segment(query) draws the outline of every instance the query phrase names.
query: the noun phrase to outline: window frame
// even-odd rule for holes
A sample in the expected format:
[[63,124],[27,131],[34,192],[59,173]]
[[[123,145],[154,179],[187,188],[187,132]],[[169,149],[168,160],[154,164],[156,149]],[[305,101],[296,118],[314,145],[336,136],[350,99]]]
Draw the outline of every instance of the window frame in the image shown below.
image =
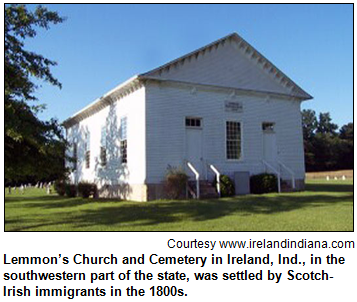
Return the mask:
[[[100,146],[99,154],[100,164],[102,167],[106,167],[107,163],[107,129],[106,125],[101,127],[101,131]],[[104,140],[103,139],[103,128],[104,130]],[[103,159],[103,149],[104,151],[104,162]],[[105,139],[105,143],[102,142],[104,141]]]
[[[120,138],[119,142],[120,156],[121,164],[127,164],[128,162],[128,119],[127,115],[124,115],[120,117]],[[125,118],[125,139],[122,138],[123,136],[122,122]],[[125,151],[122,150],[124,150],[123,148],[125,147]]]
[[[261,124],[261,129],[263,133],[275,133],[276,131],[276,123],[274,122],[263,121]],[[271,124],[273,127],[273,129],[264,129],[264,124]]]
[[106,167],[107,163],[107,151],[106,147],[100,146],[100,153],[99,155],[100,159],[100,163],[102,167]]
[[[226,161],[229,162],[241,162],[244,160],[244,156],[243,149],[244,151],[243,141],[244,143],[243,136],[243,123],[241,120],[233,119],[225,119],[224,122],[224,134],[225,132],[224,141],[224,149],[225,153],[224,156]],[[239,159],[228,159],[227,155],[227,122],[232,122],[241,124],[240,125],[240,155]]]
[[[203,129],[203,119],[202,117],[192,116],[185,116],[184,123],[186,129]],[[199,120],[200,122],[200,126],[195,126],[187,125],[186,123],[188,119],[193,120]]]
[[85,168],[88,169],[90,168],[90,150],[86,151],[85,152]]
[[90,155],[90,137],[90,132],[88,131],[85,135],[85,148],[84,153],[85,167],[86,169],[90,169],[90,160],[91,162]]
[[76,141],[73,141],[72,144],[72,148],[73,148],[72,152],[73,162],[73,171],[76,171],[77,170],[78,158],[78,145]]

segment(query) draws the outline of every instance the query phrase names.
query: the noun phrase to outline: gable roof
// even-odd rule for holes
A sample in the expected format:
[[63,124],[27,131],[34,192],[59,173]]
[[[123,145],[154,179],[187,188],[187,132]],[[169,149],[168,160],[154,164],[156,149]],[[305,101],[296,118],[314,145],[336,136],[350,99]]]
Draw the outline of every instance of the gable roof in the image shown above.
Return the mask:
[[[142,86],[143,81],[152,79],[159,81],[171,81],[186,84],[209,86],[216,88],[240,90],[250,92],[254,91],[264,93],[288,96],[294,97],[301,100],[305,100],[312,99],[312,96],[306,92],[252,46],[236,33],[233,33],[224,37],[198,49],[147,72],[138,75],[133,77],[116,87],[63,122],[64,127],[69,127],[83,119],[91,115],[111,103],[114,99],[122,97],[134,91]],[[271,83],[274,82],[276,88],[280,87],[280,89],[271,90],[267,89],[259,89],[237,85],[227,85],[207,83],[195,81],[185,81],[178,79],[167,77],[169,72],[179,66],[184,66],[186,63],[199,58],[199,57],[212,50],[223,46],[227,43],[235,43],[235,48],[240,51],[240,54],[245,54],[245,58],[259,70],[258,75],[265,74],[265,78],[270,80]]]
[[[269,79],[275,82],[276,87],[280,87],[281,91],[269,91],[269,89],[265,89],[260,92],[278,92],[305,100],[310,99],[313,97],[307,93],[271,62],[240,36],[236,33],[231,34],[213,42],[196,50],[156,68],[140,75],[143,77],[149,77],[158,79],[165,79],[167,76],[167,72],[179,66],[184,65],[193,58],[197,59],[200,55],[204,55],[212,50],[229,43],[235,42],[236,47],[235,51],[239,54],[246,54],[245,56],[252,65],[256,67],[256,75],[258,75],[262,70],[265,75],[267,81]],[[236,85],[229,84],[232,88],[245,89],[248,87],[238,84]],[[197,84],[208,84],[206,83],[201,83],[197,82]],[[251,88],[246,90],[255,90]],[[164,74],[166,70],[166,76]],[[227,86],[226,84],[221,86]],[[259,68],[261,71],[257,70]],[[246,76],[242,74],[241,76]]]

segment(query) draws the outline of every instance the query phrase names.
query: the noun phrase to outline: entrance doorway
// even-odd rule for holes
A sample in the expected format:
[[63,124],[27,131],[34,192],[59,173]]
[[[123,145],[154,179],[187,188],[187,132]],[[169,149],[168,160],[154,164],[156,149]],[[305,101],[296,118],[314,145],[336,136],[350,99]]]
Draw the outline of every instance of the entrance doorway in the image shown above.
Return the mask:
[[[202,119],[198,118],[186,118],[186,158],[194,167],[200,175],[200,178],[203,177],[203,149],[202,126]],[[189,176],[192,177],[192,173],[190,173]]]
[[263,157],[265,161],[274,166],[277,166],[278,156],[276,138],[276,134],[274,130],[275,126],[275,123],[264,123],[262,124],[263,136]]

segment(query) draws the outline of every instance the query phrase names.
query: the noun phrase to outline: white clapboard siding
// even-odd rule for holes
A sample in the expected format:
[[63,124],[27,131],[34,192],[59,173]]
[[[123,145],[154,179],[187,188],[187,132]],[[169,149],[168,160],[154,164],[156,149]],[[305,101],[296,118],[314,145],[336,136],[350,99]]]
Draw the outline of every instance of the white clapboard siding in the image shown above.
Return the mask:
[[[252,175],[264,171],[261,161],[263,157],[263,143],[262,122],[272,121],[276,123],[277,146],[280,160],[294,171],[297,178],[304,179],[304,159],[301,126],[300,102],[281,98],[267,98],[262,96],[243,94],[237,95],[232,98],[229,91],[225,92],[198,89],[194,92],[188,87],[179,87],[173,84],[156,84],[152,83],[146,85],[147,147],[147,183],[159,183],[164,177],[168,165],[184,167],[185,153],[185,129],[184,120],[186,116],[202,117],[203,121],[203,137],[204,149],[203,156],[206,161],[214,164],[224,173],[231,174],[235,171],[250,171]],[[242,122],[243,154],[242,160],[234,162],[226,160],[225,147],[225,120],[234,120]],[[243,113],[226,112],[224,106],[226,100],[238,101],[243,103]]]
[[217,85],[245,89],[263,91],[267,91],[285,94],[290,94],[291,90],[280,84],[268,70],[263,70],[263,66],[257,63],[258,58],[252,59],[251,54],[246,54],[244,49],[239,48],[238,44],[235,40],[231,40],[223,45],[219,44],[218,48],[214,47],[204,52],[200,52],[198,56],[194,56],[187,59],[180,63],[175,64],[168,68],[148,74],[164,79],[170,79],[197,83]]
[[[249,171],[250,175],[265,172],[266,168],[262,161],[264,156],[262,122],[275,122],[277,153],[277,159],[293,171],[296,179],[302,183],[305,175],[304,166],[304,156],[300,106],[302,101],[312,98],[252,47],[236,34],[232,34],[187,55],[151,71],[138,75],[121,84],[64,122],[69,143],[77,141],[77,170],[70,175],[73,182],[86,181],[96,182],[99,186],[128,184],[133,186],[133,194],[128,197],[140,200],[147,200],[150,191],[159,191],[157,184],[162,184],[169,165],[183,168],[190,174],[191,172],[185,167],[186,153],[186,117],[197,117],[202,119],[202,158],[197,160],[203,163],[202,177],[214,178],[212,172],[207,168],[207,164],[212,164],[222,173],[232,176],[237,171]],[[242,155],[240,160],[230,161],[226,159],[226,120],[241,122],[242,136]],[[125,115],[127,119],[128,164],[121,163],[120,144],[120,121]],[[107,166],[101,167],[100,154],[102,127],[107,125]],[[90,169],[85,168],[85,133],[90,133]],[[244,107],[241,112],[226,111],[225,105],[227,101],[239,103]],[[282,178],[288,180],[290,175],[285,169],[281,169]]]
[[[77,152],[78,158],[77,171],[72,173],[71,177],[73,181],[96,181],[100,185],[108,184],[109,185],[125,182],[131,184],[139,184],[144,182],[146,173],[145,156],[145,88],[143,87],[138,90],[130,94],[125,97],[115,101],[110,105],[90,116],[68,129],[67,136],[68,141],[72,142],[76,139],[78,143]],[[125,116],[127,117],[128,155],[128,164],[121,164],[119,137],[120,119]],[[103,126],[107,126],[107,165],[103,168],[100,163],[101,130]],[[90,149],[91,155],[90,168],[86,170],[85,163],[85,158],[84,141],[86,132],[90,133]]]

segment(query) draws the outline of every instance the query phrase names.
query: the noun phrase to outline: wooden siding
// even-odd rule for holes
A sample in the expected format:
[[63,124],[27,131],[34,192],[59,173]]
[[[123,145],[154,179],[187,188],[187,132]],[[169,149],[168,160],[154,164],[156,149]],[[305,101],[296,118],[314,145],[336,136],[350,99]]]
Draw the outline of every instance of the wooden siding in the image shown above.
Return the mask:
[[[209,163],[213,163],[218,169],[224,173],[232,175],[234,171],[248,171],[252,174],[264,172],[264,167],[261,162],[263,155],[263,134],[261,124],[268,121],[276,123],[275,129],[277,137],[278,158],[290,168],[294,170],[296,178],[304,179],[304,159],[300,107],[300,101],[278,98],[273,99],[262,96],[243,94],[232,96],[230,91],[220,92],[200,88],[196,90],[189,87],[185,87],[170,83],[146,83],[146,121],[147,137],[146,146],[147,168],[147,183],[160,183],[164,178],[168,165],[184,167],[185,153],[185,130],[184,120],[186,116],[202,117],[203,121],[203,158]],[[236,120],[242,122],[243,156],[240,161],[227,161],[225,151],[225,120]],[[243,113],[225,112],[225,104],[226,100],[242,102],[243,106]],[[283,177],[288,178],[284,172]]]
[[293,94],[291,90],[278,82],[268,70],[264,70],[257,62],[258,58],[251,58],[252,53],[246,53],[245,49],[241,49],[236,41],[230,40],[223,45],[221,43],[218,48],[214,47],[198,55],[185,60],[176,64],[169,69],[165,68],[161,71],[157,71],[148,74],[159,78],[176,80],[197,83],[217,85],[251,90],[266,91],[284,94]]
[[[68,129],[67,134],[68,141],[72,143],[76,137],[78,143],[77,152],[78,156],[77,171],[71,174],[71,178],[73,182],[84,180],[97,182],[99,186],[106,185],[115,185],[124,183],[133,184],[140,184],[144,183],[146,171],[145,168],[145,87],[142,88],[104,108],[95,114],[85,119]],[[120,131],[120,118],[127,115],[128,157],[128,164],[122,164],[120,154],[120,140],[119,135]],[[105,125],[107,132],[106,143],[107,141],[107,165],[103,168],[100,163],[101,130]],[[90,169],[85,169],[84,148],[84,141],[85,133],[90,133]]]

